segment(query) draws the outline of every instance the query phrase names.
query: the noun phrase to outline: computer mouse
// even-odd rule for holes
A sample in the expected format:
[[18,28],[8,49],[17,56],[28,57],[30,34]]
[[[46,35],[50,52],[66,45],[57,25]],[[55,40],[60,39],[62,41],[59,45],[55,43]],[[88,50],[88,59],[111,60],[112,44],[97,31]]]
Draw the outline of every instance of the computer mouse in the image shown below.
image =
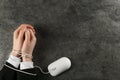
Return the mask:
[[51,76],[56,76],[63,72],[67,70],[71,67],[71,63],[70,59],[66,57],[63,57],[55,61],[49,65],[48,66],[48,70]]

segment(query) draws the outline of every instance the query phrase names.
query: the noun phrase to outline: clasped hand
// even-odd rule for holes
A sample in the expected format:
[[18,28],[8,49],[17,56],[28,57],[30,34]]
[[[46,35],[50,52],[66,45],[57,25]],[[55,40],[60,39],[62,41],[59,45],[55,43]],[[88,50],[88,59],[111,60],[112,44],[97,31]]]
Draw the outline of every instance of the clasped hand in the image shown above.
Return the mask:
[[[29,55],[33,56],[32,55],[36,42],[35,29],[33,28],[34,27],[28,24],[23,24],[21,25],[15,30],[13,36],[14,34],[13,39],[13,51],[15,52],[11,52],[11,56],[12,55],[17,57],[18,53],[21,53],[21,55]],[[32,57],[28,57],[24,56],[22,56],[22,60],[25,61],[32,61]]]

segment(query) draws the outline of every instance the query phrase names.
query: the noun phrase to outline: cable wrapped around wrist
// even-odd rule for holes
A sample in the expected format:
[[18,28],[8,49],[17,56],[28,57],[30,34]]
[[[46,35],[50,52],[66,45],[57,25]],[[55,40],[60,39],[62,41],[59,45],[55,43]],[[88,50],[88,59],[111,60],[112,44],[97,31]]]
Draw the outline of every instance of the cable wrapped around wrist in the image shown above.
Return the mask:
[[13,49],[11,53],[12,54],[13,53],[17,54],[15,56],[19,58],[21,58],[21,51],[19,50],[15,50]]
[[22,53],[21,57],[24,58],[22,57],[33,59],[33,56],[30,54],[26,53]]

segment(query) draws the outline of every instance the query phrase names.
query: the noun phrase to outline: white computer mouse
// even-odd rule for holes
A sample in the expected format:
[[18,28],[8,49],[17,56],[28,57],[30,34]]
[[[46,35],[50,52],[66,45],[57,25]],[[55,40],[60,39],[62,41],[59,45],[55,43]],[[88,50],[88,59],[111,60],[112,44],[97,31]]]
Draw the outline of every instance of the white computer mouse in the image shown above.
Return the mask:
[[70,59],[66,57],[63,57],[55,61],[49,65],[48,66],[48,70],[50,74],[50,75],[55,76],[56,76],[63,72],[67,70],[71,67],[71,63]]

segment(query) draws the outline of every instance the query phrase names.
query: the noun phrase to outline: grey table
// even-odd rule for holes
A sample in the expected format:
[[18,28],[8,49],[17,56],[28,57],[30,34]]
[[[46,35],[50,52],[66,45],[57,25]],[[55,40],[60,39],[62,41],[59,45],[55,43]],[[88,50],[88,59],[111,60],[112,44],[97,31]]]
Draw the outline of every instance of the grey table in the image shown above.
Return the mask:
[[37,32],[36,37],[37,35],[37,43],[36,47],[34,51],[34,59],[35,65],[41,66],[45,71],[47,70],[47,66],[52,62],[61,57],[65,56],[70,58],[72,62],[72,66],[71,69],[60,75],[56,77],[53,77],[49,75],[44,75],[40,72],[40,79],[43,80],[120,80],[120,1],[118,0],[0,0],[0,66],[1,64],[0,69],[1,68],[5,61],[7,59],[12,48],[12,37],[13,32],[20,24],[25,23],[33,24]]

